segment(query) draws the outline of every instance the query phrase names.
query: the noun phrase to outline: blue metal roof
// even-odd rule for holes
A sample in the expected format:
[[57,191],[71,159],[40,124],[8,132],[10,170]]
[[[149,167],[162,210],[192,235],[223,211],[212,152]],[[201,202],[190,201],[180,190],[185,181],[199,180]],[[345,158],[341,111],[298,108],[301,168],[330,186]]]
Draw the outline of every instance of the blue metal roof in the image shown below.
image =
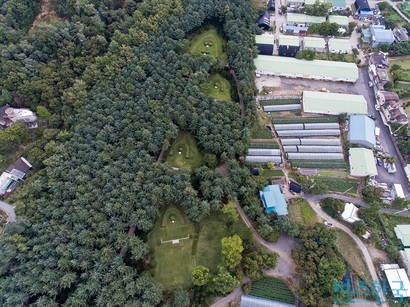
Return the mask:
[[287,215],[288,215],[287,204],[284,196],[281,192],[279,185],[269,185],[265,187],[261,193],[261,199],[264,205],[266,213],[268,213],[275,212],[278,216]]
[[365,115],[350,115],[349,131],[348,136],[350,142],[354,144],[358,144],[362,145],[366,147],[373,147],[376,145],[375,134],[375,123],[372,119]]

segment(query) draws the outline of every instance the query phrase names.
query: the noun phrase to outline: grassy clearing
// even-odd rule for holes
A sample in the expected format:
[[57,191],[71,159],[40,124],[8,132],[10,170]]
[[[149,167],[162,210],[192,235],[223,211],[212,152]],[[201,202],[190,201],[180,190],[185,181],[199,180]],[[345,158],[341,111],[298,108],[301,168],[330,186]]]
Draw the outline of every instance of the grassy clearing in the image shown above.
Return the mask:
[[[235,233],[242,233],[247,227],[239,220],[228,225],[228,219],[224,214],[218,213],[213,213],[203,219],[198,223],[192,223],[187,217],[181,208],[170,204],[163,212],[161,218],[158,220],[149,236],[148,244],[152,252],[153,261],[157,264],[152,268],[154,279],[168,289],[183,288],[188,288],[192,286],[191,281],[191,272],[198,265],[202,265],[208,267],[211,273],[216,273],[217,267],[221,260],[221,239],[232,235]],[[190,235],[190,239],[180,240],[178,244],[166,243],[158,244],[158,242],[186,237]]]
[[342,168],[346,168],[346,162],[345,162],[341,160],[315,160],[317,161],[311,160],[310,161],[304,160],[291,160],[290,163],[292,167],[311,168],[329,168],[329,169],[333,168],[338,169]]
[[298,99],[275,99],[271,100],[261,100],[260,103],[261,106],[275,105],[279,105],[296,104],[300,104],[300,100]]
[[399,65],[402,69],[410,69],[410,58],[402,58],[404,59],[399,59],[391,60],[389,61],[390,67],[394,65],[395,64]]
[[230,82],[219,74],[213,74],[209,79],[207,83],[202,86],[201,87],[202,91],[207,95],[215,99],[219,100],[228,101],[232,101],[231,92],[231,86]]
[[272,133],[266,126],[270,124],[270,116],[263,112],[258,112],[257,115],[258,116],[258,120],[253,128],[251,132],[251,138],[256,139],[269,139],[273,138],[273,134]]
[[303,117],[285,118],[281,118],[279,117],[272,120],[274,124],[282,124],[303,123],[337,123],[339,119],[335,116],[330,116],[328,117]]
[[[162,218],[158,220],[151,233],[149,241],[150,249],[154,250],[153,255],[156,266],[152,269],[154,273],[154,279],[161,284],[170,289],[181,287],[186,288],[191,286],[191,273],[196,264],[194,255],[192,254],[193,238],[195,231],[194,224],[188,220],[184,213],[180,211],[177,207],[170,205],[163,213]],[[187,237],[191,235],[191,239],[181,240],[178,244],[166,243],[159,243],[162,241]]]
[[224,42],[217,32],[216,28],[211,28],[208,30],[206,30],[194,36],[192,40],[188,51],[192,54],[204,54],[212,56],[216,58],[222,56],[223,52],[223,46]]
[[290,202],[288,205],[289,219],[295,222],[302,223],[304,222],[301,210],[301,207],[300,207],[298,202]]
[[251,148],[266,149],[278,149],[280,148],[278,143],[273,141],[271,142],[251,142],[249,147]]
[[262,176],[266,178],[277,177],[283,177],[284,175],[283,171],[279,169],[264,169],[262,175]]
[[319,170],[319,174],[322,176],[339,177],[343,178],[347,178],[348,177],[348,173],[346,171],[328,170]]
[[305,225],[310,226],[312,226],[318,222],[318,220],[317,216],[315,212],[311,207],[306,201],[301,200],[300,202],[299,200],[299,204],[301,211],[302,217]]
[[202,164],[202,156],[197,146],[196,140],[190,133],[186,132],[179,132],[177,136],[170,147],[167,151],[165,157],[165,161],[170,165],[174,167],[181,168],[187,167],[193,170],[198,167]]
[[344,259],[350,266],[355,273],[363,279],[370,283],[371,280],[370,274],[365,261],[360,249],[357,248],[356,244],[352,238],[348,234],[341,230],[336,230],[336,239],[335,244],[338,250]]

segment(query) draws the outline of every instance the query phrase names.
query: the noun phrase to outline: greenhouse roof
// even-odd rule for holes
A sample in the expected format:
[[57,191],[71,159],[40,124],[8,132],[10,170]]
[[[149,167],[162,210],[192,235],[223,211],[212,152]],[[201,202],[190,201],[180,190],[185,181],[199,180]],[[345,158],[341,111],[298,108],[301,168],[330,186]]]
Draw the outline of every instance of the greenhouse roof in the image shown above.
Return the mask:
[[304,112],[312,113],[327,114],[333,114],[337,115],[342,113],[355,114],[368,114],[367,106],[367,102],[363,95],[359,95],[345,94],[333,93],[321,92],[307,91],[303,91],[303,108]]
[[377,169],[374,160],[373,152],[369,149],[361,148],[351,148],[349,151],[350,175],[358,177],[365,177],[371,175],[378,175]]
[[240,307],[293,307],[294,305],[295,304],[290,304],[273,300],[263,298],[245,294],[243,294],[241,298]]

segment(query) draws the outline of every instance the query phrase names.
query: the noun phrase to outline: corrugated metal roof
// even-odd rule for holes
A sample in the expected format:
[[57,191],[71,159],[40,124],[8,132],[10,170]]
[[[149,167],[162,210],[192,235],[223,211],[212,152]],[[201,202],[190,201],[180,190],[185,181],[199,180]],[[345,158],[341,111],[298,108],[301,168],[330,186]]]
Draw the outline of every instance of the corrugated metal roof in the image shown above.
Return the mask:
[[251,156],[276,156],[281,155],[281,153],[280,149],[262,149],[250,148],[248,151],[248,155]]
[[391,30],[389,29],[381,29],[373,27],[370,28],[373,38],[373,40],[378,43],[390,43],[394,42],[394,36]]
[[240,307],[293,307],[294,305],[267,299],[245,294],[243,294],[241,298]]
[[394,230],[398,239],[400,239],[403,245],[406,246],[410,246],[410,225],[402,224],[398,224],[394,229]]
[[307,48],[318,48],[324,49],[325,47],[325,41],[323,38],[313,37],[305,37],[304,40],[304,47]]
[[271,105],[265,106],[263,107],[265,112],[274,112],[292,110],[297,110],[301,109],[301,105],[299,104],[288,104],[286,105]]
[[287,153],[288,159],[305,160],[343,160],[343,158],[344,158],[342,153]]
[[265,33],[266,34],[259,35],[255,35],[255,40],[256,44],[269,44],[273,45],[274,43],[274,36],[273,34],[269,34]]
[[350,40],[348,39],[344,39],[330,38],[328,42],[329,49],[330,53],[332,50],[339,50],[350,51],[352,50],[352,46]]
[[287,13],[287,22],[290,23],[314,23],[319,24],[326,21],[326,17],[322,16],[312,16],[305,14],[291,13]]
[[300,41],[298,36],[282,35],[280,35],[279,38],[279,45],[296,46],[300,46]]
[[332,139],[312,139],[308,138],[306,139],[301,139],[301,145],[321,145],[326,146],[339,145],[341,144],[340,139],[336,138]]
[[357,144],[362,145],[366,147],[373,147],[376,145],[375,132],[375,123],[372,119],[365,115],[351,115],[349,122],[349,128],[348,137],[349,141],[353,144]]
[[331,4],[335,7],[346,7],[346,1],[344,0],[331,0],[328,2],[333,3]]
[[345,26],[347,27],[349,22],[349,18],[347,16],[333,15],[329,15],[329,22],[332,23],[336,23],[340,26]]
[[295,124],[275,124],[274,126],[275,130],[279,131],[280,130],[303,130],[304,128],[304,127],[303,123],[299,123]]
[[354,82],[358,79],[358,67],[353,63],[349,63],[332,61],[312,60],[314,61],[300,60],[294,58],[262,55],[258,55],[254,61],[257,73],[278,75],[282,75],[290,77],[294,77],[313,78]]
[[279,185],[275,184],[276,185],[269,185],[265,187],[264,188],[261,194],[261,199],[263,202],[265,206],[267,214],[273,211],[279,216],[283,215],[287,215],[288,213],[286,201],[284,196],[281,192]]
[[342,113],[355,114],[368,114],[367,106],[367,102],[363,95],[359,95],[332,93],[323,92],[303,91],[303,108],[304,112],[312,113],[329,114],[335,114],[337,115]]
[[362,148],[351,148],[349,151],[350,175],[360,177],[365,177],[371,175],[376,175],[378,174],[375,162],[374,161],[374,156],[372,151],[368,149]]
[[385,273],[390,286],[390,290],[391,290],[394,297],[397,298],[410,297],[410,281],[405,270],[406,269],[389,269],[384,271],[384,274]]

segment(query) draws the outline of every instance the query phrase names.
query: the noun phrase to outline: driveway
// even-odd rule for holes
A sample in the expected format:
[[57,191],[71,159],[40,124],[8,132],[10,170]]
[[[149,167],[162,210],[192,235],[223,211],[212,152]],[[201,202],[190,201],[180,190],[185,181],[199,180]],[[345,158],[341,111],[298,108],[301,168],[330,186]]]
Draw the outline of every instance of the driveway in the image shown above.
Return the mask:
[[[317,201],[320,196],[305,195],[305,198],[308,202],[317,215],[323,219],[328,221],[333,224],[333,227],[340,229],[344,231],[349,235],[350,235],[355,242],[362,253],[373,281],[377,281],[379,280],[378,276],[374,267],[372,258],[367,248],[361,240],[347,227],[342,224],[338,221],[334,219],[329,216],[324,212],[322,210]],[[380,293],[380,299],[383,303],[386,299],[382,293]],[[381,304],[382,306],[386,306],[386,304]]]
[[0,210],[5,212],[8,215],[10,223],[11,222],[15,222],[16,220],[16,216],[14,211],[14,207],[6,202],[0,201]]

